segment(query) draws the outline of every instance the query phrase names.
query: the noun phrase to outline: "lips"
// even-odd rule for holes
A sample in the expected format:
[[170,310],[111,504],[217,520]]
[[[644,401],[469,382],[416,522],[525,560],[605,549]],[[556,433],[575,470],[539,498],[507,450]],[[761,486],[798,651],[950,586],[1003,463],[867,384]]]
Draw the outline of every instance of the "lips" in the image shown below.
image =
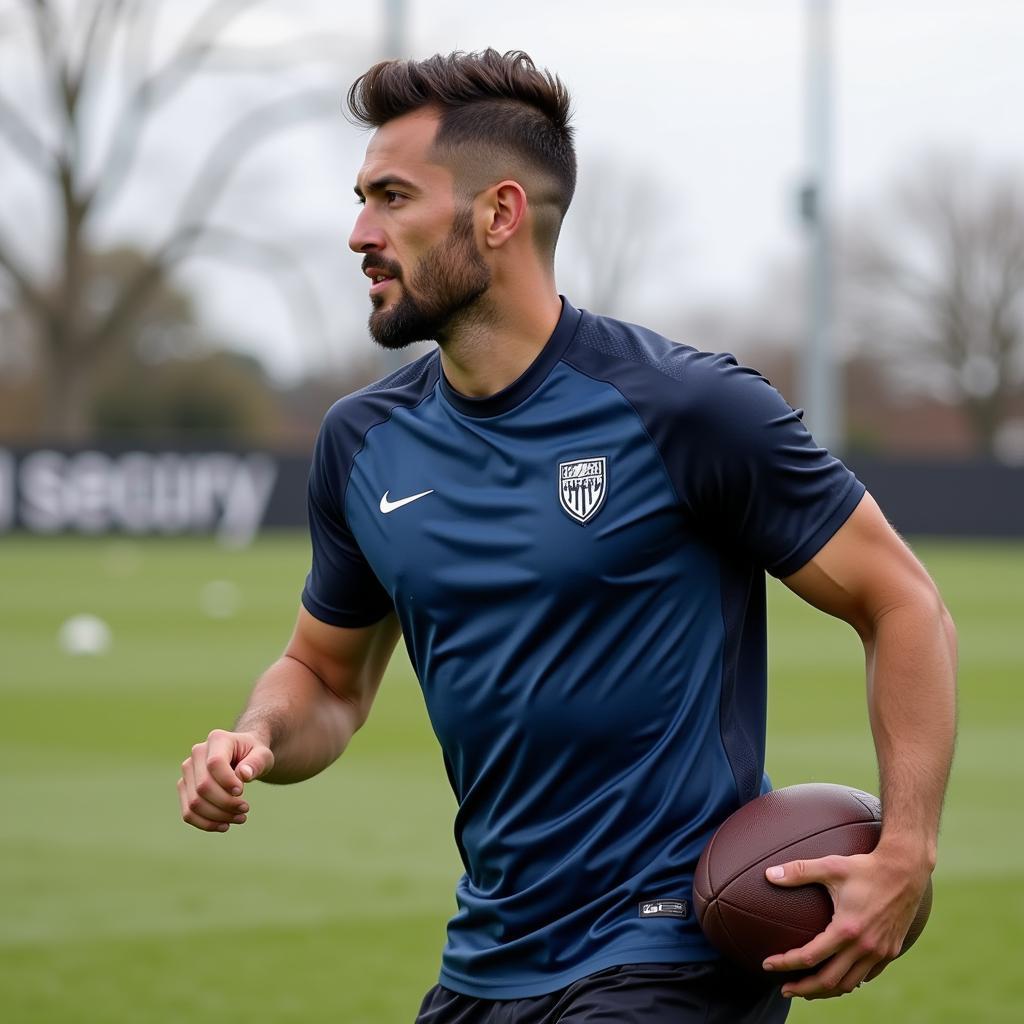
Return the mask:
[[370,295],[374,295],[383,290],[393,281],[397,279],[397,274],[390,269],[382,266],[364,264],[362,268],[364,274],[371,280]]

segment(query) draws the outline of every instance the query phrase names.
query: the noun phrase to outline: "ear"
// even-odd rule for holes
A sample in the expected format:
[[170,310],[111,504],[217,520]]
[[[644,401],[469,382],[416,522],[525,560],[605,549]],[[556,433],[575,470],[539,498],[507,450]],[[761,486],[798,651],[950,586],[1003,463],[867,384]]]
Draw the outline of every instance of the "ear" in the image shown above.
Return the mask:
[[527,196],[523,187],[513,180],[504,180],[487,191],[487,219],[485,223],[484,240],[488,248],[496,249],[508,243],[524,225],[528,208]]

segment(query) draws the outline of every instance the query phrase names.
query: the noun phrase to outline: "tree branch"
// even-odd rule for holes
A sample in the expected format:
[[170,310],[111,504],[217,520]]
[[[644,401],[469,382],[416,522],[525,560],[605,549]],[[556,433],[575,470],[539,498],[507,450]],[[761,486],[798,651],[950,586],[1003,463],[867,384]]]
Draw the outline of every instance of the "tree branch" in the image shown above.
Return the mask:
[[[87,20],[80,54],[75,71],[70,77],[76,81],[80,82],[88,65],[99,30],[101,23],[106,20],[108,13],[116,15],[116,8],[121,5],[119,0],[92,0],[91,12],[88,16],[83,13],[83,19],[87,16]],[[89,9],[84,7],[80,10],[85,11]]]
[[336,113],[338,108],[338,97],[333,91],[316,89],[303,91],[271,102],[248,113],[226,132],[210,152],[194,177],[181,206],[177,220],[178,225],[198,224],[203,221],[220,196],[239,163],[256,145],[282,128],[309,119]]
[[74,93],[76,103],[91,72],[106,66],[116,29],[116,24],[125,7],[125,0],[93,0],[94,6],[86,28],[81,50],[75,66],[72,71],[70,55],[68,62],[68,81]]
[[155,19],[156,5],[148,0],[133,0],[127,9],[125,19],[125,29],[126,37],[123,53],[124,63],[122,69],[125,83],[134,82],[136,89],[145,75],[145,70],[148,66]]
[[134,89],[119,120],[119,126],[106,156],[101,162],[93,201],[99,207],[107,204],[123,184],[135,161],[144,127],[151,111],[172,96],[204,62],[214,48],[217,38],[232,21],[264,0],[221,0],[212,4],[193,22],[177,52],[163,66],[142,79]]
[[52,175],[55,165],[55,156],[19,113],[4,97],[0,94],[0,133],[23,158],[37,170],[47,176]]
[[26,0],[31,16],[41,63],[50,75],[50,86],[54,85],[57,77],[55,73],[56,61],[54,56],[56,48],[54,44],[57,36],[57,31],[53,13],[48,0]]
[[186,34],[181,45],[180,52],[184,52],[192,48],[210,43],[233,21],[246,12],[267,1],[265,0],[214,0],[206,10],[198,16]]
[[320,355],[329,360],[332,354],[329,344],[326,318],[312,283],[293,252],[273,242],[240,233],[228,228],[212,225],[203,225],[189,233],[189,239],[171,256],[172,260],[179,262],[205,252],[225,260],[239,262],[271,273],[270,278],[281,292],[289,311],[299,342],[319,340]]
[[138,304],[133,290],[150,287],[176,258],[177,249],[192,243],[203,228],[203,223],[241,161],[255,145],[282,127],[310,117],[317,117],[337,110],[337,95],[325,90],[308,90],[273,102],[249,113],[224,134],[197,172],[181,206],[175,228],[153,257],[153,267],[141,269],[135,281],[129,282],[105,318],[90,335],[86,346],[101,344],[103,337],[119,329],[128,320]]
[[19,296],[35,313],[39,318],[49,323],[52,318],[52,311],[49,306],[42,291],[33,284],[27,271],[21,266],[4,240],[0,237],[0,267],[5,271],[16,287]]
[[170,265],[165,252],[161,251],[150,258],[123,286],[117,299],[101,322],[83,338],[80,344],[80,351],[87,358],[96,354],[110,338],[116,337],[131,321],[140,308],[144,306],[153,290],[166,275]]
[[51,99],[65,123],[66,131],[61,133],[57,152],[51,155],[57,169],[57,177],[69,171],[73,183],[79,155],[79,126],[76,121],[78,93],[70,76],[69,59],[66,46],[62,45],[61,34],[56,14],[48,0],[28,0],[30,8],[42,66],[45,72],[46,84],[51,93]]
[[351,46],[350,39],[340,35],[311,34],[261,46],[215,46],[208,49],[205,64],[209,69],[224,72],[248,73],[275,70],[317,60],[336,62]]

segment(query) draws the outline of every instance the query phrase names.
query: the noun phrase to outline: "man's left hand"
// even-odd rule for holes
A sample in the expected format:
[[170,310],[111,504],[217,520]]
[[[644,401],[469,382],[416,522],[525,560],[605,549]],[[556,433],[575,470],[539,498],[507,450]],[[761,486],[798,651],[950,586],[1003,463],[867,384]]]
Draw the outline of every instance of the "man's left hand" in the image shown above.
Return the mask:
[[816,973],[784,984],[781,994],[811,999],[832,997],[848,993],[867,980],[872,980],[898,955],[928,881],[931,867],[914,857],[877,848],[871,854],[799,860],[768,868],[765,876],[775,885],[792,887],[814,883],[827,887],[835,911],[827,928],[803,946],[765,959],[764,968],[768,971],[805,970],[820,964]]

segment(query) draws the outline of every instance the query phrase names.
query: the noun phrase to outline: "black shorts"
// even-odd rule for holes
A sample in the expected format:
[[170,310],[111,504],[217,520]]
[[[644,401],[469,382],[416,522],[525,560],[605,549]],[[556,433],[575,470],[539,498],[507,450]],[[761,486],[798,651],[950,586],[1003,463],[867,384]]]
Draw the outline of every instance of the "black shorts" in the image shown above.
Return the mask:
[[554,993],[513,1000],[489,1000],[463,995],[437,985],[425,995],[415,1024],[606,1024],[780,1024],[788,1014],[790,1001],[780,995],[780,984],[771,985],[722,961],[679,964],[636,964],[612,967],[581,979]]

